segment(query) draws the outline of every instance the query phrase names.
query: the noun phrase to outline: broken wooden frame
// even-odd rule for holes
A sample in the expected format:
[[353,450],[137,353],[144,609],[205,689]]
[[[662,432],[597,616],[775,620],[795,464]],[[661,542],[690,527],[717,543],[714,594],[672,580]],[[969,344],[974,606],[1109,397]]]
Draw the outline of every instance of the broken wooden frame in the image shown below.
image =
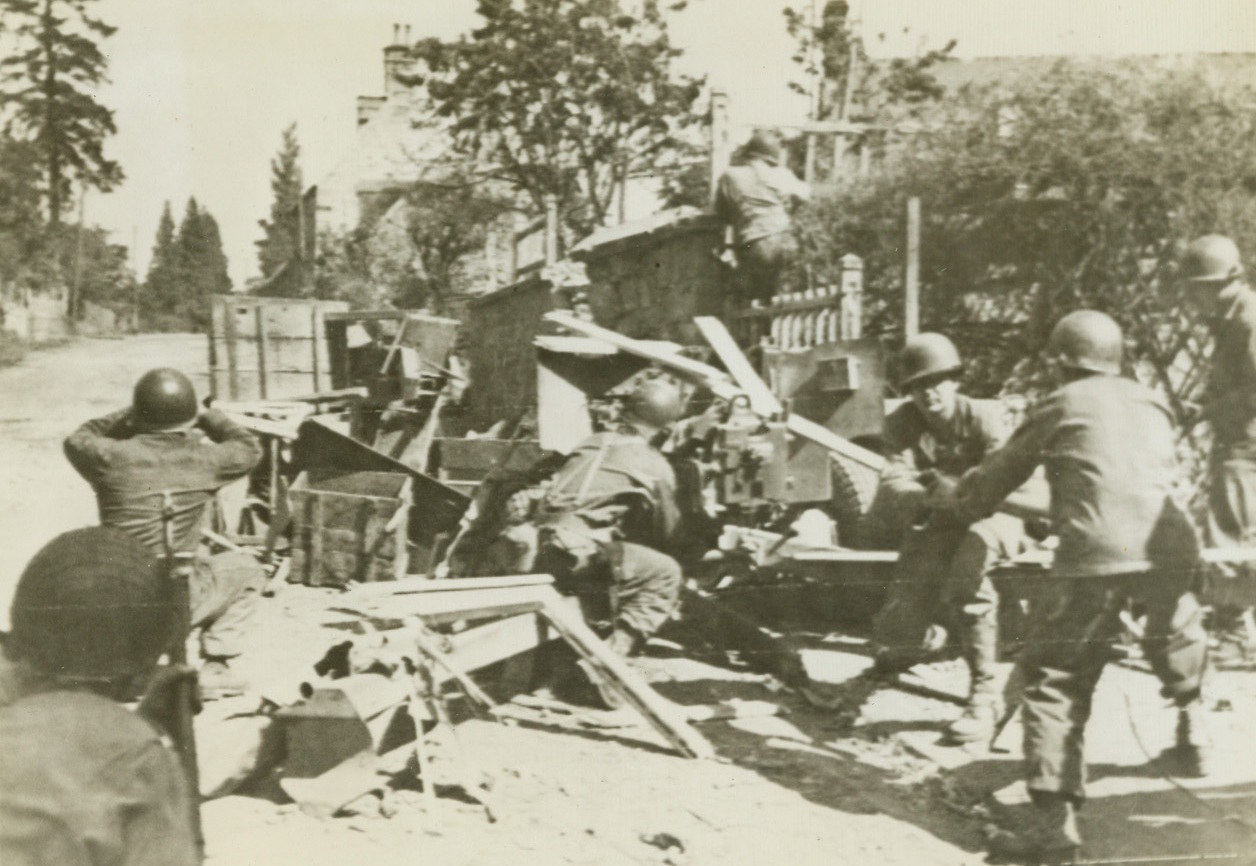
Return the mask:
[[[689,726],[682,711],[656,694],[623,659],[611,651],[584,621],[577,608],[555,590],[549,575],[525,575],[489,578],[469,578],[433,581],[407,581],[359,586],[345,595],[341,606],[369,616],[402,619],[415,616],[428,626],[457,621],[512,617],[510,628],[494,622],[450,637],[454,649],[447,655],[450,663],[466,672],[539,646],[545,638],[538,635],[538,624],[547,625],[571,646],[627,704],[635,709],[683,756],[697,758],[713,757],[712,745]],[[531,628],[522,630],[518,627],[530,621]],[[491,652],[487,648],[489,635],[493,638]]]

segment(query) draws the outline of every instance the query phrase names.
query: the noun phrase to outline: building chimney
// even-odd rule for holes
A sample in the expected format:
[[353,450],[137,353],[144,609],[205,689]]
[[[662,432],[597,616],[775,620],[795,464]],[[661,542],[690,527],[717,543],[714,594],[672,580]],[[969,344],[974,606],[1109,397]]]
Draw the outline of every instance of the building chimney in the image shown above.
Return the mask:
[[[393,42],[384,49],[384,67],[385,77],[384,88],[386,97],[394,96],[406,88],[398,80],[398,74],[403,73],[411,66],[409,45],[402,43],[403,27],[399,24],[393,24]],[[409,25],[404,28],[408,40]]]

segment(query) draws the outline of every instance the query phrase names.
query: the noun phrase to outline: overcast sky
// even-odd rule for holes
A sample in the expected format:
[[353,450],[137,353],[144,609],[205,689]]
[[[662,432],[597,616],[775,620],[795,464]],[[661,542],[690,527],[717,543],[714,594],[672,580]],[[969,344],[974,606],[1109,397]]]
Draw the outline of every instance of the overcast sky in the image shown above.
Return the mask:
[[[257,271],[253,243],[270,204],[269,165],[285,125],[297,121],[306,182],[315,184],[353,143],[356,95],[382,92],[381,48],[391,40],[393,22],[411,24],[413,36],[453,36],[473,25],[475,0],[101,0],[97,13],[120,30],[106,44],[113,82],[103,98],[115,111],[119,132],[107,148],[128,174],[124,187],[109,195],[88,195],[87,218],[112,230],[116,242],[135,246],[134,264],[143,276],[163,200],[171,200],[177,220],[189,195],[195,195],[219,220],[236,287]],[[867,0],[862,20],[871,48],[878,53],[907,54],[957,38],[959,56],[1163,53],[1206,51],[1256,51],[1256,2],[1246,0]],[[730,89],[736,121],[785,122],[800,118],[806,106],[785,85],[795,74],[780,9],[786,4],[772,0],[694,0],[672,23],[673,40],[687,52],[682,67]]]

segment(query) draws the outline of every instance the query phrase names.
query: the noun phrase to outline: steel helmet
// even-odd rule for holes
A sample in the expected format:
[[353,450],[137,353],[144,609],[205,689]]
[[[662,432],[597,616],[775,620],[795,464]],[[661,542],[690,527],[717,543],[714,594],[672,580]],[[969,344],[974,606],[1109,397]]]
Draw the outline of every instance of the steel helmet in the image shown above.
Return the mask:
[[177,370],[166,368],[158,368],[145,373],[135,385],[131,411],[131,420],[140,429],[157,431],[178,428],[195,420],[199,412],[195,391],[189,378]]
[[1123,336],[1119,325],[1109,315],[1093,310],[1080,310],[1067,315],[1058,321],[1051,334],[1048,345],[1048,354],[1066,367],[1077,370],[1113,375],[1120,375],[1123,355]]
[[681,418],[685,409],[685,398],[678,384],[667,378],[652,378],[640,381],[630,395],[624,409],[624,419],[645,426],[656,431],[660,431]]
[[746,160],[758,158],[775,165],[780,164],[782,153],[781,142],[774,132],[767,130],[756,130],[746,142],[742,150],[742,158]]
[[93,527],[64,533],[45,545],[28,564],[17,584],[11,607],[11,632],[6,645],[13,655],[42,672],[78,679],[107,680],[136,674],[151,666],[170,643],[175,611],[169,578],[160,562],[143,543],[116,527]]
[[1192,283],[1228,283],[1242,274],[1244,270],[1238,249],[1233,240],[1217,233],[1199,237],[1187,246],[1181,259],[1181,272],[1184,279]]
[[902,387],[909,387],[915,380],[940,374],[957,374],[962,370],[963,365],[957,349],[950,339],[940,333],[921,333],[908,339],[899,357],[900,379]]

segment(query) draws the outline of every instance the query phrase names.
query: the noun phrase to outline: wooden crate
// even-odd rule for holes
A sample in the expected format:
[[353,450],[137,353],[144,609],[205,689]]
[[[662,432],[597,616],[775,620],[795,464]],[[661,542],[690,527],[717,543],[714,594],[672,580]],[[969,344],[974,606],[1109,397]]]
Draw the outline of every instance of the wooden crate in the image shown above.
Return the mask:
[[333,387],[324,320],[326,315],[348,309],[346,302],[230,295],[219,295],[212,298],[209,348],[212,394],[216,399],[237,401],[244,400],[279,399],[322,391]]
[[543,454],[537,440],[508,440],[437,438],[434,443],[438,451],[439,480],[456,490],[470,496],[489,471],[495,468],[522,471],[528,469],[540,460]]
[[412,485],[410,477],[401,473],[365,472],[303,471],[290,489],[293,520],[293,550],[291,580],[315,586],[394,580],[406,577],[408,562],[407,534]]

